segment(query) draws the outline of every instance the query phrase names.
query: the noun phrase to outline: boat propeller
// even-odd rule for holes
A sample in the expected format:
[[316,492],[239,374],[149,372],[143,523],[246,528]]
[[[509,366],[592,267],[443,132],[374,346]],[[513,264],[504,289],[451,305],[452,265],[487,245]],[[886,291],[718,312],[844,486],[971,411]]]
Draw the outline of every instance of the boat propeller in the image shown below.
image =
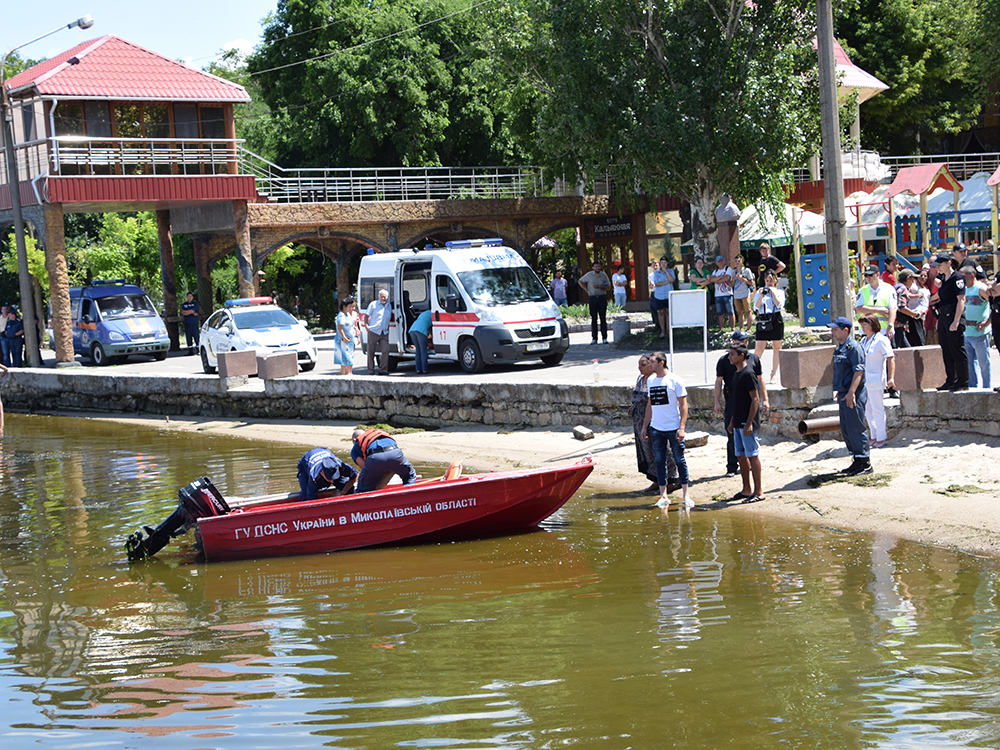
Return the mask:
[[126,540],[125,547],[130,562],[142,561],[152,556],[166,545],[169,540],[186,532],[194,525],[199,518],[229,514],[231,509],[221,494],[207,477],[201,477],[178,491],[179,499],[178,505],[171,515],[154,529],[148,526],[130,535]]

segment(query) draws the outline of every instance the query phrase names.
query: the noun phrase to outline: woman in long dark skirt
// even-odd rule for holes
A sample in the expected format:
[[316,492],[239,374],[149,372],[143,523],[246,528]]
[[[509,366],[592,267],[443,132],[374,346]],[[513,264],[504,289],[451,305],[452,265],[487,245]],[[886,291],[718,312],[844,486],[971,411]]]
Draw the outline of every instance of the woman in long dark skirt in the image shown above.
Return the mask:
[[[639,375],[632,393],[632,401],[628,411],[633,421],[634,437],[636,448],[638,471],[649,479],[651,483],[643,492],[659,492],[659,487],[657,481],[655,459],[650,441],[643,440],[641,434],[643,429],[648,396],[648,389],[647,380],[652,372],[650,356],[645,354],[640,356],[638,363]],[[678,471],[672,456],[668,450],[668,485],[678,485]]]

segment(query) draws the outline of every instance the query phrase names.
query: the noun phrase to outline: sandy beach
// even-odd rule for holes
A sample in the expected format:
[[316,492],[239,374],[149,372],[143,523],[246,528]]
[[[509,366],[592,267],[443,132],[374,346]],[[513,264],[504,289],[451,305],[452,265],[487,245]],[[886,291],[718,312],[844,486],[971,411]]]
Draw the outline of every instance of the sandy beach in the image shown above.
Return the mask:
[[[995,482],[995,468],[1000,462],[1000,440],[964,434],[900,432],[871,456],[875,474],[850,480],[833,476],[851,462],[843,443],[829,440],[813,443],[765,439],[761,453],[766,501],[749,505],[729,504],[724,500],[741,490],[740,478],[725,478],[725,436],[711,432],[706,446],[688,449],[688,459],[692,480],[691,493],[697,504],[694,512],[730,512],[762,514],[800,522],[849,529],[886,532],[917,541],[1000,558],[1000,517]],[[597,464],[588,485],[652,504],[656,496],[641,493],[648,482],[636,472],[635,448],[630,430],[596,433],[594,440],[577,441],[570,430],[525,429],[506,431],[485,427],[453,427],[399,435],[398,442],[413,462],[447,464],[453,460],[463,459],[466,472],[516,469],[572,462],[590,454]],[[191,432],[200,432],[303,445],[329,447],[346,459],[354,423],[271,420],[234,421],[194,418],[122,417],[88,414],[91,418]],[[676,499],[667,512],[682,512]]]

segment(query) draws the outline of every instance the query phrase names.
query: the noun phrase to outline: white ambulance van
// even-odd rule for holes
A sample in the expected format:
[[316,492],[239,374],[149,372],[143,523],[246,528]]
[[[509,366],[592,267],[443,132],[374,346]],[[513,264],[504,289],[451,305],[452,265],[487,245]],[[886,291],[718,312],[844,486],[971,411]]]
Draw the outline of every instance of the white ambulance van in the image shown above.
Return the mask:
[[[371,252],[361,260],[358,285],[358,311],[361,315],[382,289],[387,289],[393,312],[389,334],[389,371],[393,370],[400,360],[414,360],[414,349],[407,332],[418,315],[426,309],[432,311],[432,335],[429,361],[458,361],[465,372],[478,373],[488,364],[538,358],[547,365],[559,364],[569,347],[569,329],[544,285],[517,251],[503,245],[500,239],[447,242],[445,248],[404,250],[378,254]],[[361,326],[362,345],[367,352],[367,330]]]

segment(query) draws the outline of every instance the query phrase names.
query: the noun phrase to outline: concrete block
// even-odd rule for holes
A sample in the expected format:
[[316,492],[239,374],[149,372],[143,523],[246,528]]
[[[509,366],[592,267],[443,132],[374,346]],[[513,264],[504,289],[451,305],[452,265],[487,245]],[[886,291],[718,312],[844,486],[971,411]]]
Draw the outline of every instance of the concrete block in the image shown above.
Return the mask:
[[594,439],[595,436],[593,430],[581,425],[579,425],[573,428],[573,434],[574,438],[582,441]]
[[226,378],[257,375],[257,360],[256,353],[250,349],[246,351],[235,351],[218,354],[218,371],[220,378]]
[[946,376],[940,347],[935,345],[895,349],[895,380],[897,391],[916,391],[934,389],[945,382]]
[[801,389],[832,385],[832,358],[835,347],[831,346],[815,346],[782,350],[780,360],[780,377],[782,387],[788,389]]
[[274,380],[274,379],[295,377],[299,373],[297,352],[285,352],[278,354],[273,354],[263,357],[257,356],[256,361],[256,369],[258,377],[263,380]]

